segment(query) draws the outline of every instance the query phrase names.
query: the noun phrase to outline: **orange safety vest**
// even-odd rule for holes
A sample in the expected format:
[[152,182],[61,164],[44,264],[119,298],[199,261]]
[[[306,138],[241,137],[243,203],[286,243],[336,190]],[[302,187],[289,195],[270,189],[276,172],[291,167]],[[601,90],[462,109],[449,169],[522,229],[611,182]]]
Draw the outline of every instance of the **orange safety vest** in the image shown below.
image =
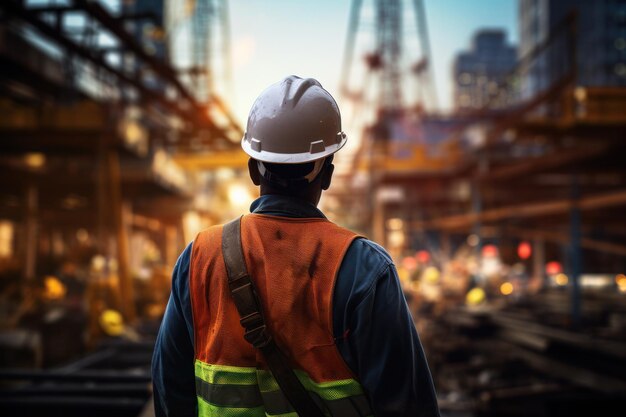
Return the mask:
[[[333,335],[332,298],[336,276],[346,251],[357,235],[325,219],[311,218],[288,218],[249,213],[241,219],[241,238],[245,261],[262,303],[266,322],[277,344],[290,360],[290,365],[307,390],[332,416],[366,416],[372,414],[360,383],[356,380],[337,349]],[[202,231],[194,240],[190,268],[190,291],[194,325],[195,369],[199,416],[297,416],[268,370],[262,355],[246,341],[236,308],[229,291],[222,250],[222,225]]]

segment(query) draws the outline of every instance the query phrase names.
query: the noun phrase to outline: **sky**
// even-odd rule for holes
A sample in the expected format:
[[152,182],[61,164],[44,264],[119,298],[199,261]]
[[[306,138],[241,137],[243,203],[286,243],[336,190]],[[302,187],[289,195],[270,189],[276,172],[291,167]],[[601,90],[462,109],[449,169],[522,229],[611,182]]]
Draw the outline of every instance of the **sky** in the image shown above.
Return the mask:
[[[268,86],[291,74],[316,78],[337,100],[341,109],[343,103],[338,91],[351,4],[350,0],[265,0],[229,0],[230,11],[233,76],[232,92],[227,98],[237,118],[244,127],[249,109],[258,95]],[[446,110],[451,108],[451,68],[455,55],[468,48],[473,34],[478,28],[501,28],[507,30],[509,43],[517,43],[517,0],[424,0],[433,61],[435,82],[441,109]],[[361,48],[360,55],[355,56],[354,63],[361,65],[361,55],[372,41],[373,25],[371,16],[374,0],[363,0],[363,23],[357,35],[357,48]],[[417,33],[411,17],[404,30],[407,45],[417,41]],[[404,6],[410,14],[413,2],[404,0]]]

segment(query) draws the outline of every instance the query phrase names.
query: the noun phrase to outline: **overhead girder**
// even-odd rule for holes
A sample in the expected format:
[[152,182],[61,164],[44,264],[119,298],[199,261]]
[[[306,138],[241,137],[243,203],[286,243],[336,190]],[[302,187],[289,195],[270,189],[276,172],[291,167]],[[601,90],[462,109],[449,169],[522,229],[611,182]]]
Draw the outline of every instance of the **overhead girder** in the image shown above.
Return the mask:
[[[124,71],[107,62],[101,53],[88,49],[67,36],[54,25],[40,18],[40,12],[34,11],[20,3],[13,0],[7,0],[0,5],[10,16],[16,17],[26,22],[46,37],[68,51],[117,77],[119,81],[136,89],[141,95],[145,103],[154,103],[179,116],[193,128],[209,129],[214,136],[229,138],[229,132],[213,122],[207,112],[207,108],[197,103],[180,81],[171,67],[146,53],[130,34],[125,30],[120,21],[109,14],[103,7],[96,3],[79,0],[73,0],[72,6],[65,11],[83,11],[93,18],[120,40],[122,49],[133,53],[163,80],[174,87],[183,100],[173,100],[165,96],[162,91],[157,91],[147,86],[137,74]],[[225,129],[233,129],[237,135],[242,131],[224,104],[218,98],[209,104],[214,105],[222,111],[230,124]]]
[[185,170],[196,171],[201,171],[212,170],[220,168],[243,169],[247,169],[249,156],[240,149],[238,149],[220,151],[203,154],[204,153],[193,153],[177,154],[172,157],[174,161]]
[[462,227],[468,227],[477,222],[484,223],[501,221],[516,218],[514,219],[537,217],[555,214],[564,214],[569,212],[572,208],[576,208],[582,211],[595,210],[617,206],[622,206],[626,205],[626,190],[620,190],[603,194],[591,196],[583,197],[576,201],[569,199],[526,204],[489,209],[482,211],[444,217],[426,221],[419,221],[414,224],[415,228],[444,230]]

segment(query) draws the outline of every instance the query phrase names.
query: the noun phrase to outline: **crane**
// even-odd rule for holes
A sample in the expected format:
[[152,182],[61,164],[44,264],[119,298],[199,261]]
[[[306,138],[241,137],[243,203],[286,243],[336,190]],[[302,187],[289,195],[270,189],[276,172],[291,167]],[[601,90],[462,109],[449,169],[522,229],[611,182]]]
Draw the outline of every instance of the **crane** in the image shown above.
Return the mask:
[[[371,9],[364,13],[364,0],[352,0],[339,87],[342,97],[351,103],[352,112],[348,120],[352,131],[362,130],[361,141],[343,180],[350,182],[350,186],[341,187],[361,196],[366,200],[358,202],[353,198],[348,198],[342,206],[348,207],[350,211],[360,210],[361,228],[368,231],[379,241],[384,241],[383,217],[379,208],[385,172],[390,167],[408,171],[419,165],[430,168],[428,157],[422,144],[423,134],[419,121],[426,112],[437,111],[438,103],[432,68],[432,55],[423,0],[371,0]],[[370,38],[364,56],[364,66],[355,65],[355,55],[364,49],[361,40],[367,41],[365,33]],[[359,69],[362,77],[357,76]]]
[[[405,21],[407,14],[403,13],[406,6],[402,0],[373,0],[374,12],[374,48],[364,56],[366,67],[362,84],[356,91],[349,81],[353,78],[355,49],[361,19],[363,0],[352,1],[340,83],[340,90],[344,97],[357,102],[355,107],[360,108],[373,93],[368,90],[375,84],[379,85],[374,104],[375,109],[384,113],[396,113],[409,105],[404,86],[410,76],[416,81],[413,106],[424,108],[433,111],[437,109],[438,103],[432,70],[432,60],[425,8],[422,0],[411,0],[419,44],[420,54],[416,59],[410,56],[413,51],[409,51],[405,44],[404,28],[412,24]],[[403,62],[409,59],[415,60],[408,70],[402,67]],[[373,75],[377,79],[377,83],[370,82]]]

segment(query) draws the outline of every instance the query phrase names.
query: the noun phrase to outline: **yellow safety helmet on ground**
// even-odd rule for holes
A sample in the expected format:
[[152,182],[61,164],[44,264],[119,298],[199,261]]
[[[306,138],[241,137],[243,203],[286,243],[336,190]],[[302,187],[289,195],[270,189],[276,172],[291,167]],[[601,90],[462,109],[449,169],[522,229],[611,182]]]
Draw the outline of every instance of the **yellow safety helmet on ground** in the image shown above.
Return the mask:
[[112,309],[107,309],[101,313],[99,318],[99,322],[104,332],[109,336],[119,336],[123,333],[125,328],[124,321],[123,317],[120,312]]

